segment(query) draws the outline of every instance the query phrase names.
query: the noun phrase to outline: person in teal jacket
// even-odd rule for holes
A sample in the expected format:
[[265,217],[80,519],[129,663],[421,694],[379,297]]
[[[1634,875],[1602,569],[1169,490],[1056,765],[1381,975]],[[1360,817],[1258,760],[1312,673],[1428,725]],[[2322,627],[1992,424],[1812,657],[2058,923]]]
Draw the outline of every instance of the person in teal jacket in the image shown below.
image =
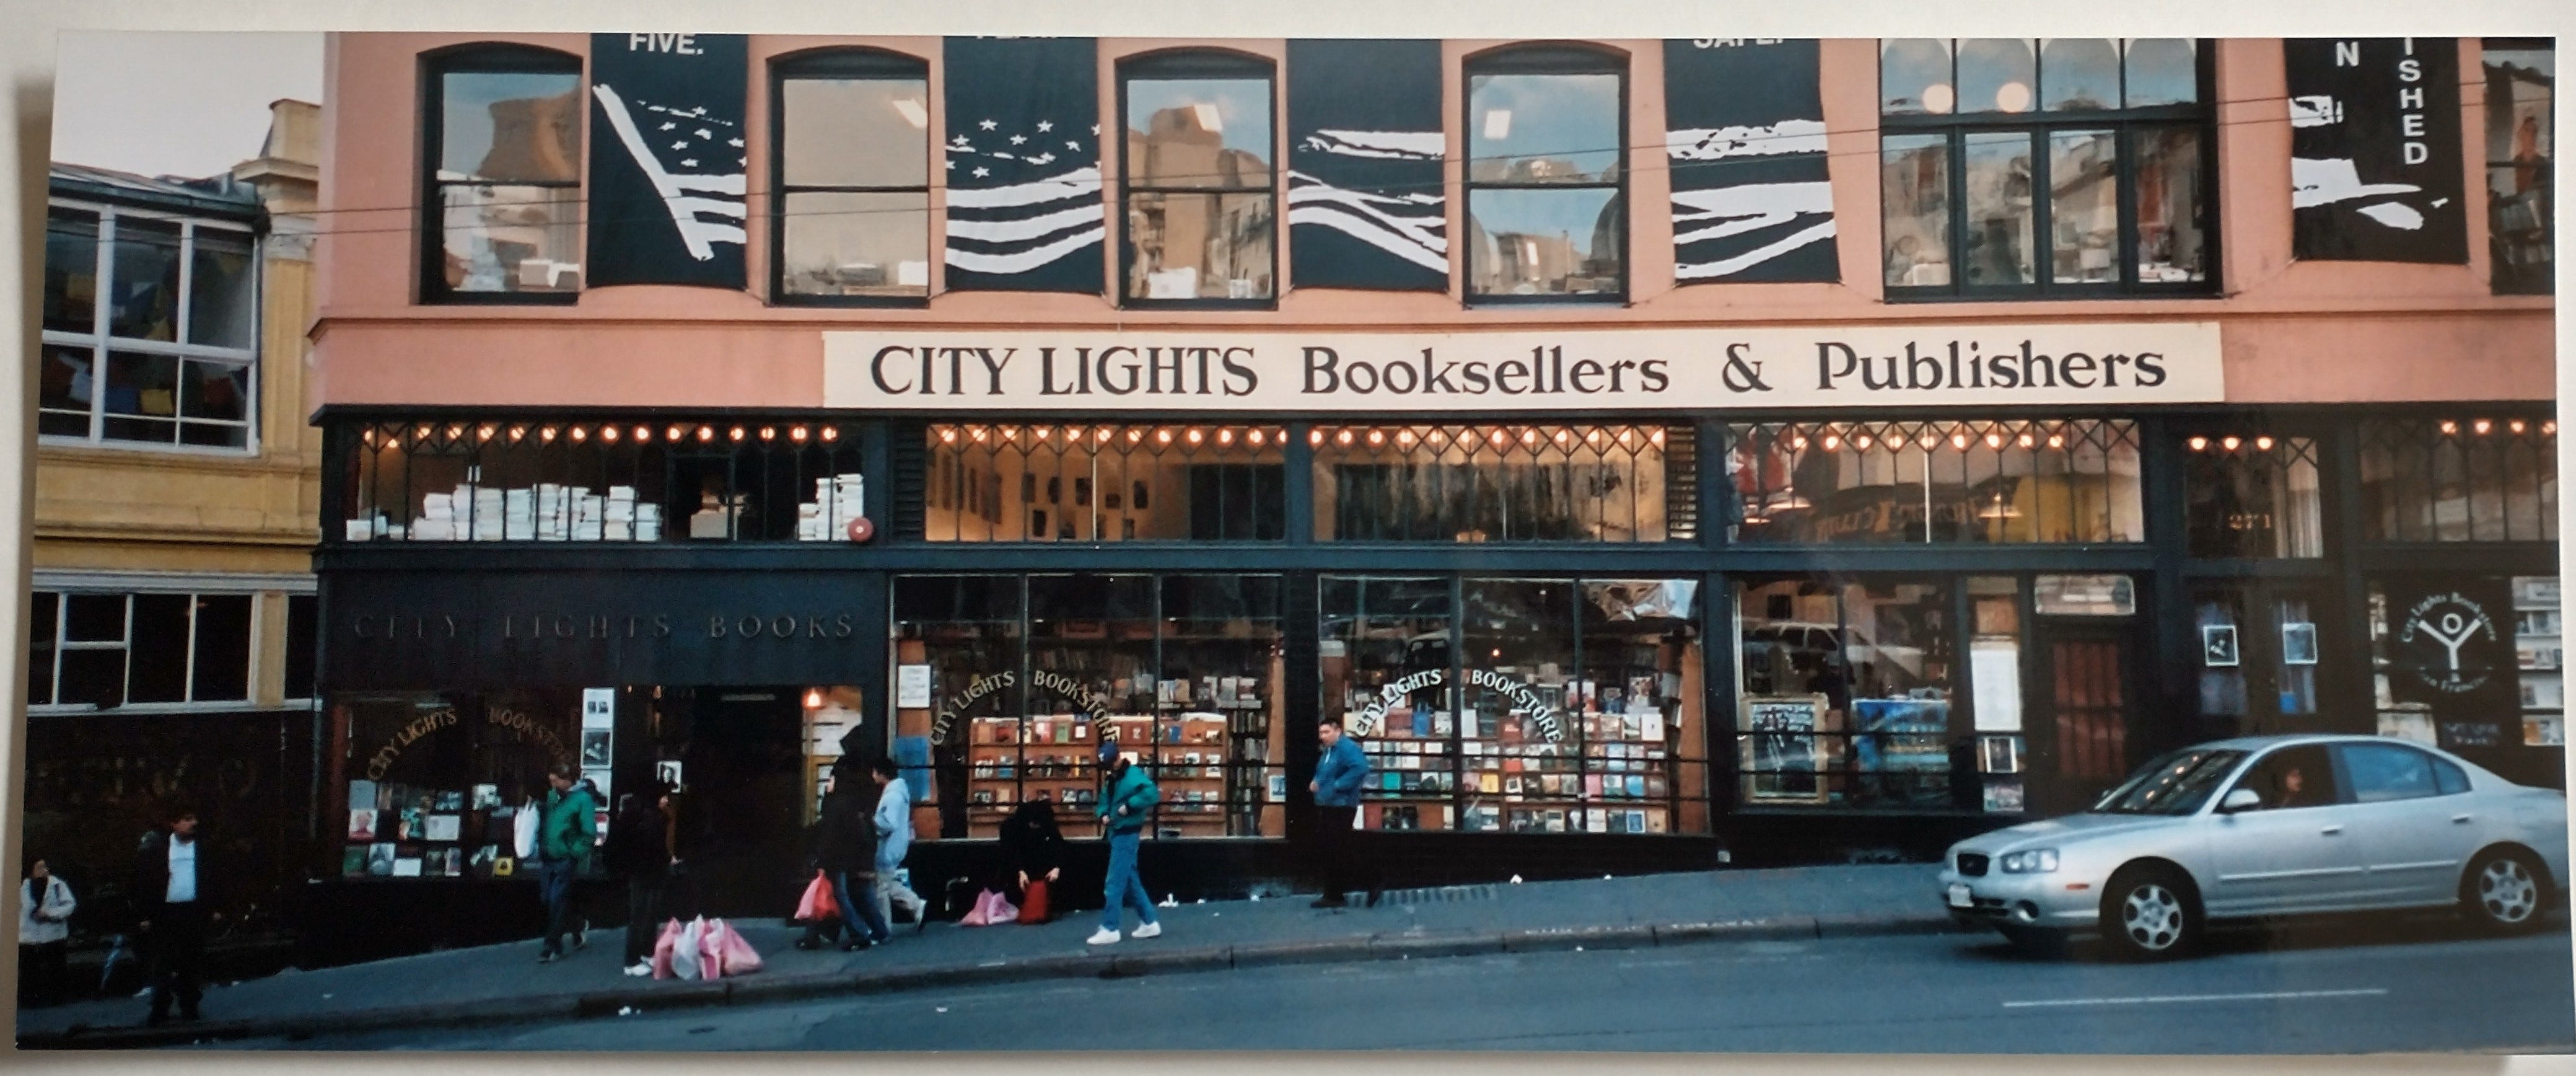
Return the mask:
[[1114,764],[1098,813],[1111,845],[1101,928],[1087,940],[1091,945],[1106,945],[1120,941],[1124,905],[1133,904],[1142,923],[1132,932],[1136,939],[1154,938],[1162,932],[1150,898],[1137,875],[1137,858],[1141,831],[1159,800],[1159,790],[1146,771],[1118,753],[1115,739],[1105,736],[1100,739],[1099,759],[1104,766]]
[[586,785],[579,783],[579,771],[569,764],[556,764],[549,773],[550,790],[540,809],[537,848],[540,864],[540,893],[545,909],[546,933],[538,962],[547,964],[563,956],[563,938],[570,915],[573,880],[587,868],[595,843],[595,812],[600,808]]

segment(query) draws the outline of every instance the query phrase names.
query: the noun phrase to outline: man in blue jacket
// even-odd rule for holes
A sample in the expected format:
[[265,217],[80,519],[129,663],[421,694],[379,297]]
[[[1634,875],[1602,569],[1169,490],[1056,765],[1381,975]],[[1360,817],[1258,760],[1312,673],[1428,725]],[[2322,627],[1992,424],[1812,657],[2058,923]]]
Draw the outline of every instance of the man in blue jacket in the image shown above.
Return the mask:
[[[1318,824],[1317,845],[1322,862],[1323,895],[1312,905],[1317,908],[1343,907],[1354,875],[1360,873],[1354,836],[1355,820],[1360,804],[1360,795],[1369,775],[1369,760],[1356,741],[1345,735],[1338,719],[1326,717],[1319,724],[1320,754],[1311,787],[1317,807]],[[1375,906],[1380,897],[1379,887],[1371,871],[1368,884],[1368,906]]]

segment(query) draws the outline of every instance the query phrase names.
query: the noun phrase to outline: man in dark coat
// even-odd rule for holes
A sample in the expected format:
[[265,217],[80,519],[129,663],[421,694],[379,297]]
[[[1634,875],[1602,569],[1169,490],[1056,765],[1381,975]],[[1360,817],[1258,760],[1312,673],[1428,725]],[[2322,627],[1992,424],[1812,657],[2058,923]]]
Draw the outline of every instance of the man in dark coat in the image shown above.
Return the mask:
[[801,948],[817,948],[827,936],[846,930],[843,949],[864,949],[889,939],[892,931],[879,912],[873,897],[877,836],[873,818],[878,787],[868,776],[866,766],[846,762],[832,771],[832,784],[812,833],[812,859],[832,884],[841,915],[840,931],[815,923],[797,944]]
[[657,783],[641,796],[630,796],[619,815],[612,821],[606,852],[608,868],[625,879],[628,889],[628,921],[624,959],[627,975],[651,975],[653,954],[662,917],[663,899],[673,857],[673,831],[667,787]]
[[214,910],[220,891],[221,863],[197,835],[199,820],[192,810],[173,811],[166,829],[158,828],[146,833],[140,842],[131,890],[137,936],[150,962],[150,1012],[146,1023],[156,1026],[168,1022],[174,998],[181,1021],[199,1020],[203,959],[209,928],[221,915]]

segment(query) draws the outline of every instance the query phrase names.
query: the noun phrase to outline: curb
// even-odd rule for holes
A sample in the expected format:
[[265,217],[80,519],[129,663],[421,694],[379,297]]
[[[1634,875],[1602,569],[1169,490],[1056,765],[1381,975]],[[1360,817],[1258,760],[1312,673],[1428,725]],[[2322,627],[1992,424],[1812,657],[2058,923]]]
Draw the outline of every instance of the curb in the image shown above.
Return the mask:
[[309,1039],[322,1034],[611,1018],[622,1012],[761,1005],[817,998],[1036,981],[1194,973],[1272,967],[1527,953],[1632,949],[1738,942],[1916,935],[1966,931],[1946,915],[1801,916],[1645,925],[1578,927],[1481,933],[1402,934],[1101,953],[1078,953],[854,974],[844,972],[787,974],[658,987],[628,987],[583,993],[376,1008],[330,1014],[147,1027],[86,1027],[19,1035],[19,1050],[127,1049],[253,1038]]

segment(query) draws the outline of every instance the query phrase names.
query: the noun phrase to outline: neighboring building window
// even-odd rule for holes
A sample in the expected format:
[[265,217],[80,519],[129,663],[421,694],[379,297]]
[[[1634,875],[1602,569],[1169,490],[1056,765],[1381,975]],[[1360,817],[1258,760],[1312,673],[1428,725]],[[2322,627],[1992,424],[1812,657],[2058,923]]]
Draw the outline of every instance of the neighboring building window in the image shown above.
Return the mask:
[[44,437],[108,443],[249,449],[255,416],[258,276],[253,235],[246,224],[184,218],[132,209],[55,203],[48,211],[38,432]]
[[1592,301],[1622,302],[1626,294],[1626,66],[1622,59],[1602,52],[1553,46],[1517,48],[1472,59],[1467,63],[1466,296],[1473,303]]
[[776,66],[773,117],[779,150],[774,156],[776,264],[775,295],[780,302],[916,305],[930,295],[928,101],[926,61],[896,54],[851,51],[796,57]]
[[1267,305],[1275,300],[1277,219],[1272,160],[1275,152],[1272,73],[1268,62],[1234,55],[1196,53],[1142,58],[1124,65],[1121,93],[1126,126],[1122,195],[1126,228],[1122,260],[1123,298],[1129,306],[1166,303]]
[[2365,421],[2361,431],[2361,495],[2365,537],[2376,542],[2556,541],[2558,529],[2554,419],[2515,417]]
[[311,594],[287,595],[288,609],[283,698],[291,700],[315,698],[315,689],[319,638],[318,597]]
[[929,427],[923,535],[931,541],[995,541],[1278,540],[1285,537],[1285,430],[1276,427],[1212,425],[937,425]]
[[2549,39],[2489,39],[2485,44],[2487,180],[2489,199],[2493,288],[2497,293],[2550,294],[2554,278],[2552,187],[2554,84],[2554,43]]
[[582,283],[582,124],[581,63],[575,56],[527,47],[494,46],[434,56],[425,81],[424,128],[425,153],[422,299],[426,301],[570,301]]
[[348,456],[345,529],[326,536],[338,540],[655,542],[689,540],[846,541],[849,525],[864,514],[858,440],[855,425],[734,415],[711,421],[664,414],[649,418],[558,420],[507,419],[416,421],[382,420],[341,429]]
[[243,702],[249,698],[255,596],[247,594],[36,592],[32,595],[28,700],[30,707],[86,707],[105,710],[124,706]]
[[2191,556],[2205,558],[2314,558],[2323,556],[2321,486],[2317,446],[2313,438],[2231,433],[2195,434],[2184,438],[2186,519]]
[[1741,510],[1737,540],[1750,543],[2080,543],[2144,541],[2141,465],[2134,423],[2124,420],[1825,422],[1734,425],[1729,466]]
[[2207,293],[2215,284],[2210,111],[2203,91],[2202,50],[2190,39],[1894,39],[1882,42],[1881,109],[1885,282],[1890,298],[1969,296],[2068,298],[2118,293]]
[[1562,541],[1655,542],[1695,539],[1695,434],[1689,426],[1518,426],[1423,425],[1320,427],[1308,433],[1314,456],[1316,538],[1373,541]]

